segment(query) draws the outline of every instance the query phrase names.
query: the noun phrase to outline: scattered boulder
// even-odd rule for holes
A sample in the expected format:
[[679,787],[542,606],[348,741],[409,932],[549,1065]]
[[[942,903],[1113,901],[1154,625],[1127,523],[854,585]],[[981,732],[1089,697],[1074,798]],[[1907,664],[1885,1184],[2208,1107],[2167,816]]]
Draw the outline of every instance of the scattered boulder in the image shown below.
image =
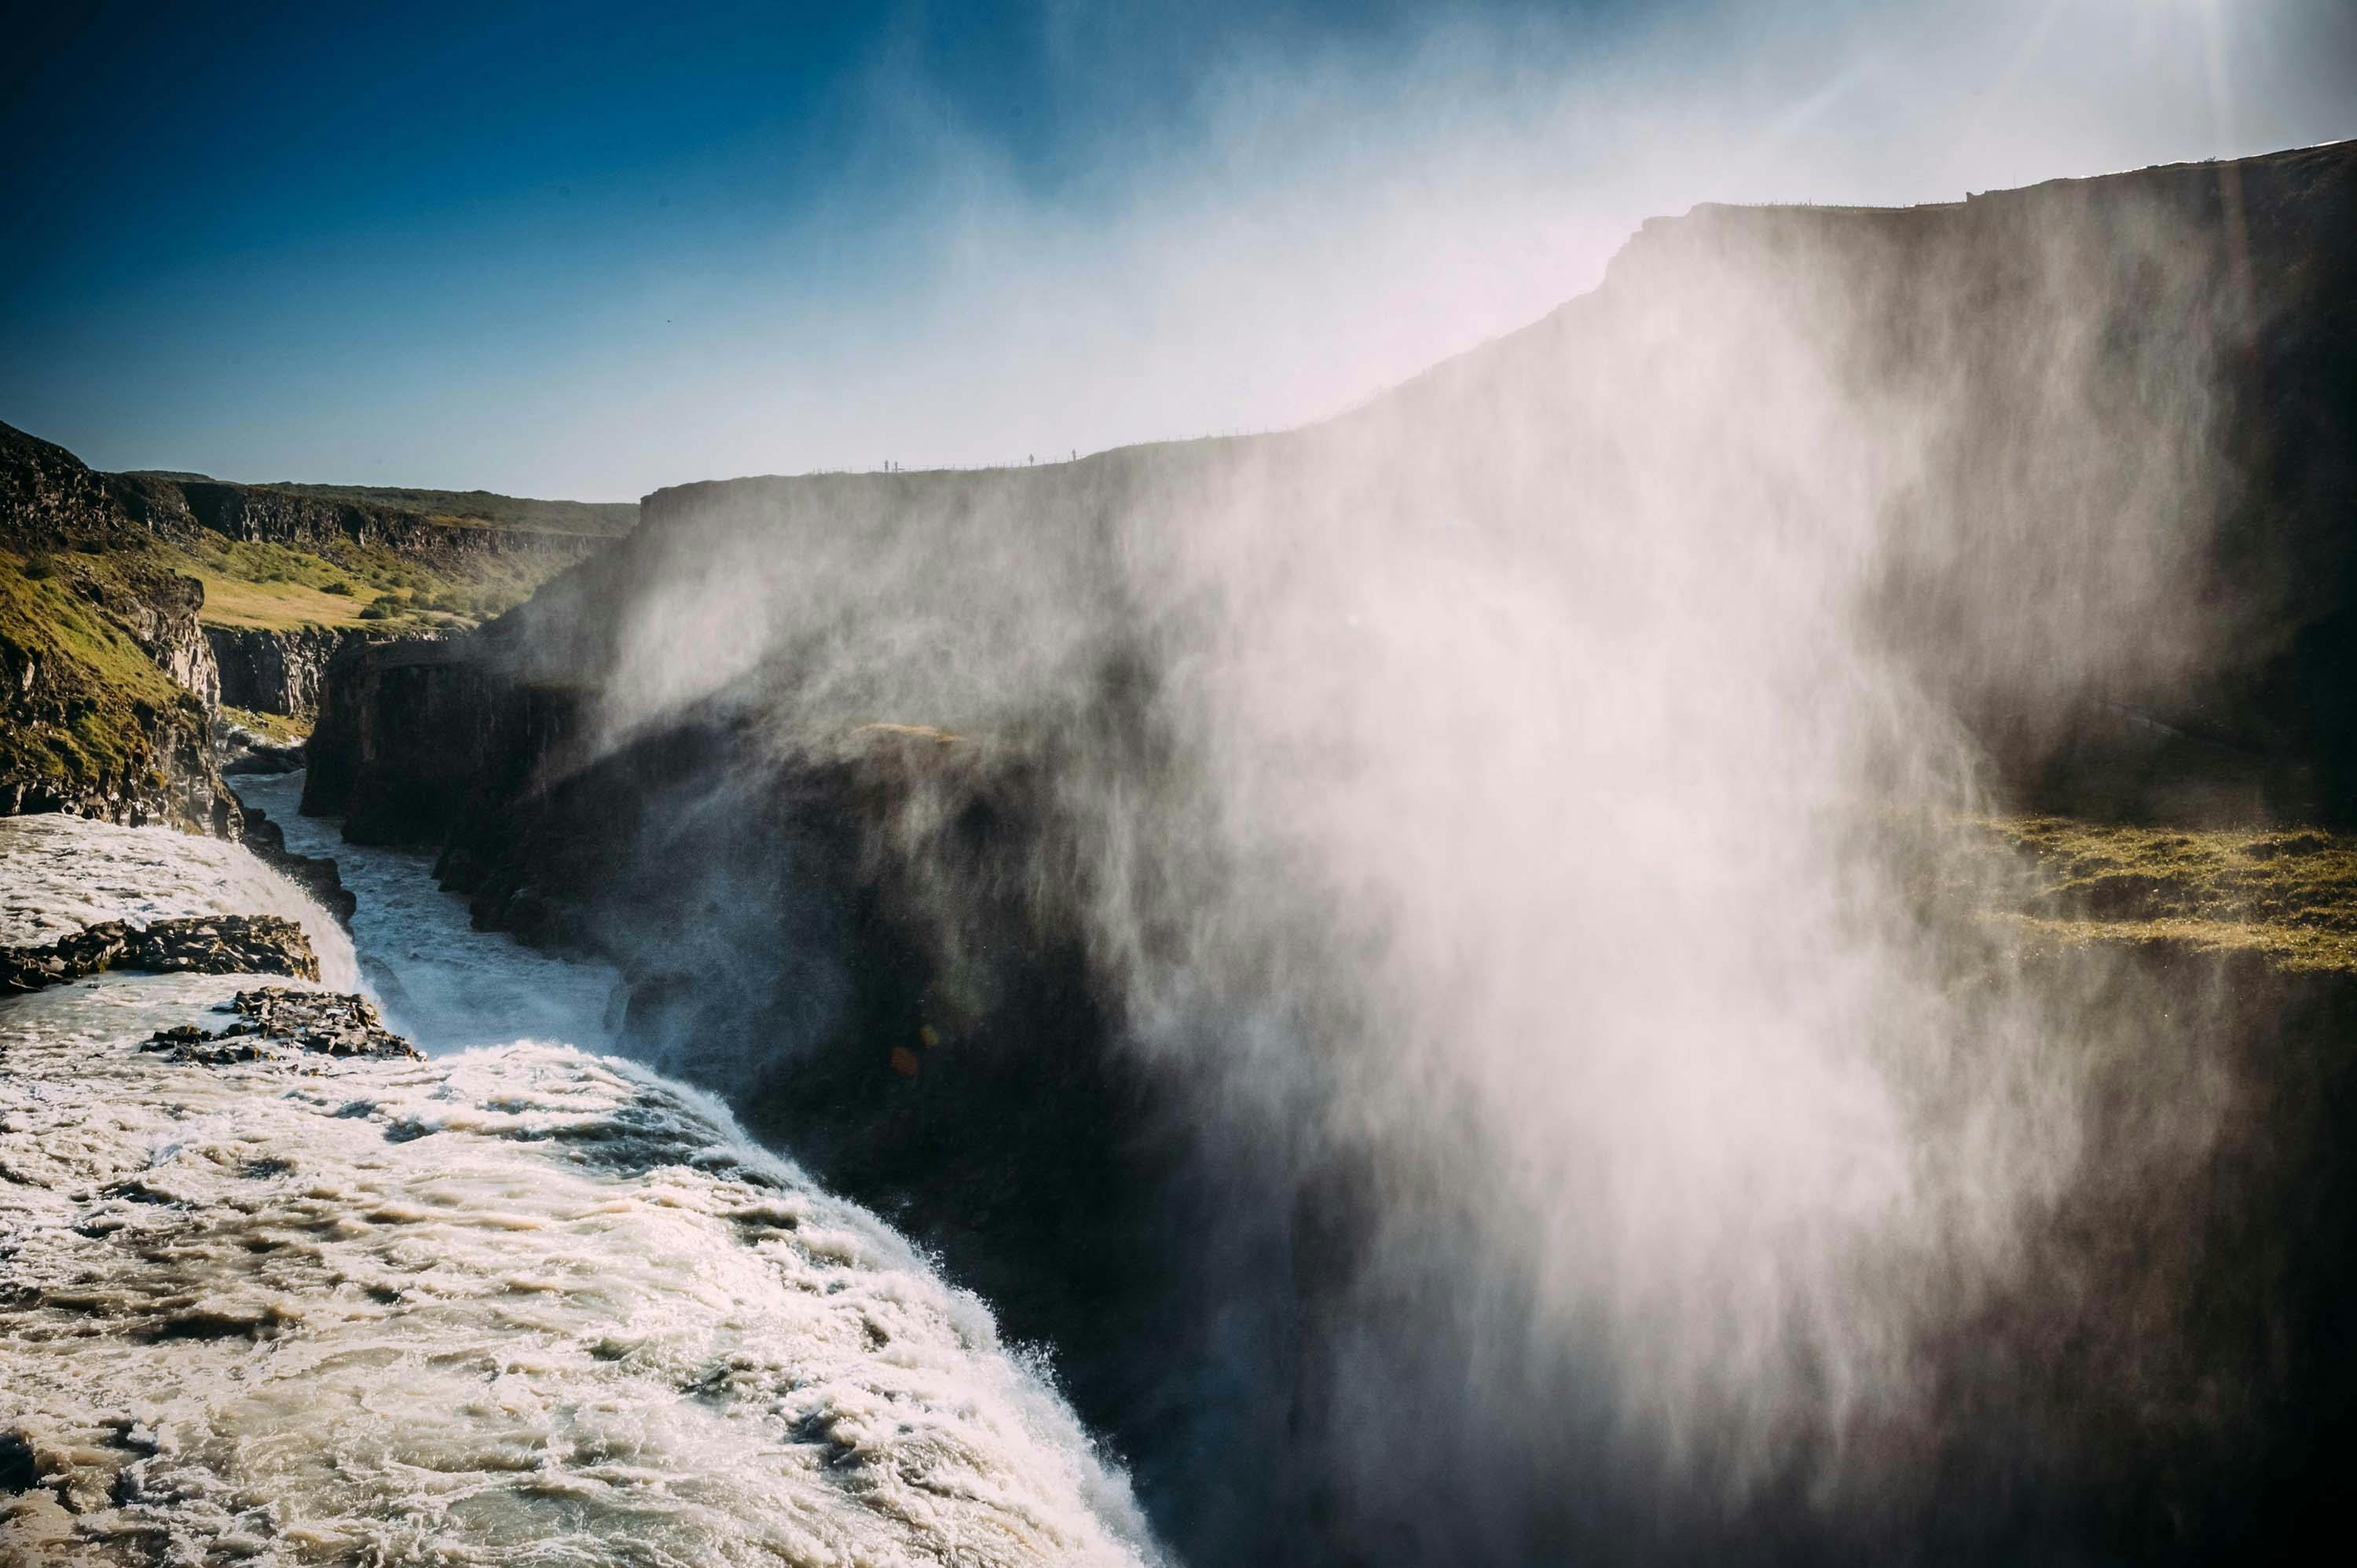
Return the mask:
[[188,1065],[218,1066],[272,1059],[289,1048],[342,1058],[424,1059],[407,1040],[384,1028],[373,1005],[360,995],[270,986],[239,993],[227,1006],[241,1015],[239,1020],[215,1032],[190,1024],[156,1031],[141,1048]]

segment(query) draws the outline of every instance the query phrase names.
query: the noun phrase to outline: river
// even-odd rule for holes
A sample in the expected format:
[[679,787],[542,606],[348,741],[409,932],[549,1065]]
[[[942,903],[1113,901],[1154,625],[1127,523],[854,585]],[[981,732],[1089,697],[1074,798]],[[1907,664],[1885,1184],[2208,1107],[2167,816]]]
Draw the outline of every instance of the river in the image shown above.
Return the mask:
[[987,1305],[950,1285],[893,1230],[745,1138],[718,1101],[601,1050],[614,975],[469,929],[462,902],[435,887],[423,857],[350,847],[293,811],[300,777],[243,781],[300,853],[332,853],[361,902],[349,943],[327,915],[237,845],[62,818],[0,821],[0,900],[17,942],[95,920],[243,910],[257,901],[304,919],[331,980],[354,975],[427,1059],[186,1065],[136,1048],[154,1029],[198,1021],[253,978],[115,974],[0,1002],[0,1562],[574,1564],[1130,1563],[1159,1560],[1121,1469],[1098,1452],[1038,1361],[1000,1343]]

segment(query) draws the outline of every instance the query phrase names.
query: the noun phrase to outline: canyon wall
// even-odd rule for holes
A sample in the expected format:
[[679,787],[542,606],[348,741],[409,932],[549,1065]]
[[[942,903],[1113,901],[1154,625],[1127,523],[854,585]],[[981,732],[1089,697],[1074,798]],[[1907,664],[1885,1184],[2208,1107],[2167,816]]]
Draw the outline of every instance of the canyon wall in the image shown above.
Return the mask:
[[345,648],[373,640],[366,631],[342,628],[302,627],[282,630],[233,627],[208,627],[203,633],[219,671],[219,702],[233,707],[309,721],[317,716],[328,665]]
[[[328,666],[339,650],[387,633],[383,620],[428,621],[413,598],[429,598],[435,609],[478,614],[602,548],[634,519],[636,509],[466,493],[236,485],[188,475],[95,473],[65,449],[0,425],[0,679],[6,681],[9,723],[0,754],[0,807],[11,811],[71,811],[131,822],[155,820],[235,833],[238,809],[221,785],[207,716],[221,703],[307,721],[316,713]],[[365,590],[333,579],[336,572],[403,591],[364,613],[361,628],[305,624],[306,606],[276,596],[274,584],[328,587],[337,621]],[[206,592],[192,570],[264,590],[229,626],[200,626]],[[326,559],[302,563],[265,552],[254,559],[228,553],[229,543],[264,543]]]

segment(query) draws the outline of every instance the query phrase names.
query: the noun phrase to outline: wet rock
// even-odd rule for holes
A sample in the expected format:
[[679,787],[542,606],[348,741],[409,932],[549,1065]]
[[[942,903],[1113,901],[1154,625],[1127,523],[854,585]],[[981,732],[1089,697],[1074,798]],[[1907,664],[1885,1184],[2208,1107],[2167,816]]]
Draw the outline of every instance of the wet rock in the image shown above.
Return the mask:
[[27,1491],[40,1484],[41,1473],[31,1444],[20,1431],[0,1432],[0,1493],[12,1494]]
[[104,922],[42,946],[0,949],[0,993],[17,993],[79,978],[115,965],[127,949],[128,929],[120,922]]
[[0,994],[17,993],[81,978],[112,968],[162,973],[278,973],[315,981],[320,976],[317,960],[299,923],[274,916],[216,916],[156,921],[142,929],[120,921],[102,922],[43,946],[0,949]]
[[314,980],[318,979],[318,962],[301,927],[295,921],[274,916],[231,916],[159,922],[132,936],[126,965],[150,972],[281,973]]
[[228,1005],[242,1017],[216,1032],[188,1024],[156,1031],[141,1048],[188,1065],[220,1066],[272,1059],[296,1050],[343,1058],[424,1059],[410,1042],[384,1028],[373,1005],[357,994],[304,991],[274,986],[239,993]]
[[303,855],[285,849],[284,830],[258,807],[244,807],[246,844],[254,854],[303,889],[348,928],[357,906],[357,896],[341,885],[339,865],[333,857]]

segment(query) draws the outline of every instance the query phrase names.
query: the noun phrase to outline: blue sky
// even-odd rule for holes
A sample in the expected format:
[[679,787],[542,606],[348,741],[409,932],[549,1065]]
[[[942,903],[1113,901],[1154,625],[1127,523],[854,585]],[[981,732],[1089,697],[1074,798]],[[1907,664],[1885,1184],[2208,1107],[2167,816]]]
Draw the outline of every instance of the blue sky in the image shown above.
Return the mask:
[[2357,135],[2357,10],[2341,0],[1988,0],[1975,5],[1724,4],[1105,5],[855,5],[46,6],[11,27],[27,47],[0,113],[0,416],[104,466],[615,498],[694,478],[875,464],[993,461],[1318,417],[1587,288],[1637,219],[1707,199],[1921,200],[2034,179]]

